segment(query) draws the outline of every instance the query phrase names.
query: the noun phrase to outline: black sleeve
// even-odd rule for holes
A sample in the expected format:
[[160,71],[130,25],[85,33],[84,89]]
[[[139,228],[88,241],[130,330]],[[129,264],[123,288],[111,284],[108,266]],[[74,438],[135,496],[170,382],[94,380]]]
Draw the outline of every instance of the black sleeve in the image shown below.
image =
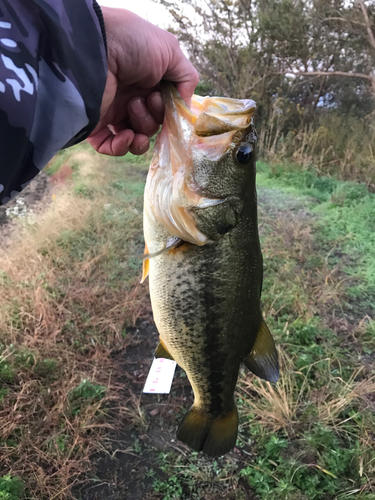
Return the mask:
[[101,101],[106,81],[107,71],[104,24],[99,6],[94,0],[0,0],[0,205],[5,203],[23,189],[60,149],[80,142],[90,134],[99,120]]

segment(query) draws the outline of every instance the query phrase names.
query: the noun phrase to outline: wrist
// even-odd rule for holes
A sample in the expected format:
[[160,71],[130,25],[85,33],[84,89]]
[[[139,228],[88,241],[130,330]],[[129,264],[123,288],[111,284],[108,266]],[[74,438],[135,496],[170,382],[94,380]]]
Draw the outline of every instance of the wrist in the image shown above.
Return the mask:
[[93,7],[96,14],[97,15],[101,31],[106,54],[108,58],[108,54],[107,45],[107,40],[105,26],[103,14],[100,6],[97,2],[96,0],[93,0]]
[[108,67],[110,72],[119,77],[119,73],[122,67],[132,68],[130,59],[132,52],[127,44],[131,43],[132,35],[129,28],[129,24],[131,27],[131,17],[133,13],[124,9],[119,9],[102,6],[101,10],[103,17],[107,43],[107,47]]

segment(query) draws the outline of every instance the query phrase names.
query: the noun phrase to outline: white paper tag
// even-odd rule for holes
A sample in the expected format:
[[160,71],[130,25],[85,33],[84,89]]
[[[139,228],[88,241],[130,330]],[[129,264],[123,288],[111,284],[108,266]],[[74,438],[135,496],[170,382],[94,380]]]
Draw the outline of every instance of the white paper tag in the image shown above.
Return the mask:
[[172,383],[176,367],[176,363],[175,361],[162,358],[154,358],[142,393],[169,394]]

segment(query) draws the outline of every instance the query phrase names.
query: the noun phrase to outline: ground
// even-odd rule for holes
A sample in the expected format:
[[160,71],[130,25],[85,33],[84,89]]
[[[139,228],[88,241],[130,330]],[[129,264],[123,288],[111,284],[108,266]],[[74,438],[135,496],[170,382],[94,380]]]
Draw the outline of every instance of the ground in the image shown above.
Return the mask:
[[32,191],[44,190],[44,198],[38,206],[26,201],[25,217],[9,212],[13,224],[7,227],[7,244],[1,255],[0,294],[2,306],[0,320],[0,472],[0,492],[7,500],[73,498],[80,500],[149,499],[324,500],[375,497],[375,474],[374,357],[375,335],[373,300],[375,296],[374,248],[371,223],[375,218],[375,198],[361,185],[342,183],[293,166],[258,165],[259,222],[265,269],[263,304],[264,316],[277,341],[281,362],[281,379],[276,385],[260,382],[242,368],[236,393],[240,417],[239,436],[235,450],[214,461],[190,450],[176,440],[175,433],[179,422],[192,401],[192,391],[183,370],[177,369],[170,395],[141,394],[157,341],[146,284],[139,285],[142,249],[142,193],[149,159],[106,159],[93,154],[86,145],[61,153],[48,167],[46,175]]

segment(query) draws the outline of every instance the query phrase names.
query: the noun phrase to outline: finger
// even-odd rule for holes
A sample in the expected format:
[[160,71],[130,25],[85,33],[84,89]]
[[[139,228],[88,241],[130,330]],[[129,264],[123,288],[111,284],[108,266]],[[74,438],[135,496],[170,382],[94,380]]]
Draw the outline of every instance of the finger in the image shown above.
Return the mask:
[[114,125],[108,125],[108,126],[112,131],[115,135],[119,133],[124,130],[128,129],[132,129],[132,126],[129,120],[127,119],[125,119],[125,120],[118,124]]
[[128,107],[129,119],[131,123],[133,130],[137,133],[145,135],[149,137],[155,134],[159,128],[159,124],[155,120],[153,116],[150,112],[147,106],[145,99],[141,98],[135,98],[129,102]]
[[162,97],[160,92],[153,92],[148,96],[147,100],[147,104],[155,120],[158,124],[162,124],[163,123],[164,113],[164,107]]
[[135,155],[141,155],[145,153],[146,153],[149,148],[150,145],[148,136],[141,134],[136,134],[129,149],[130,152]]
[[196,87],[199,82],[199,77],[198,75],[198,80],[194,80],[195,83],[193,85],[189,80],[188,82],[184,82],[176,83],[176,87],[181,96],[189,108],[190,108],[191,104],[191,99],[194,93],[194,91]]
[[175,83],[178,91],[189,107],[191,103],[191,98],[199,81],[199,75],[197,71],[188,59],[183,54],[176,40],[172,54],[172,59],[166,72],[162,79],[170,80]]
[[127,129],[122,131],[115,135],[106,127],[94,134],[89,136],[87,140],[97,152],[108,155],[113,156],[123,156],[128,152],[131,145],[134,139],[135,135],[133,130]]

